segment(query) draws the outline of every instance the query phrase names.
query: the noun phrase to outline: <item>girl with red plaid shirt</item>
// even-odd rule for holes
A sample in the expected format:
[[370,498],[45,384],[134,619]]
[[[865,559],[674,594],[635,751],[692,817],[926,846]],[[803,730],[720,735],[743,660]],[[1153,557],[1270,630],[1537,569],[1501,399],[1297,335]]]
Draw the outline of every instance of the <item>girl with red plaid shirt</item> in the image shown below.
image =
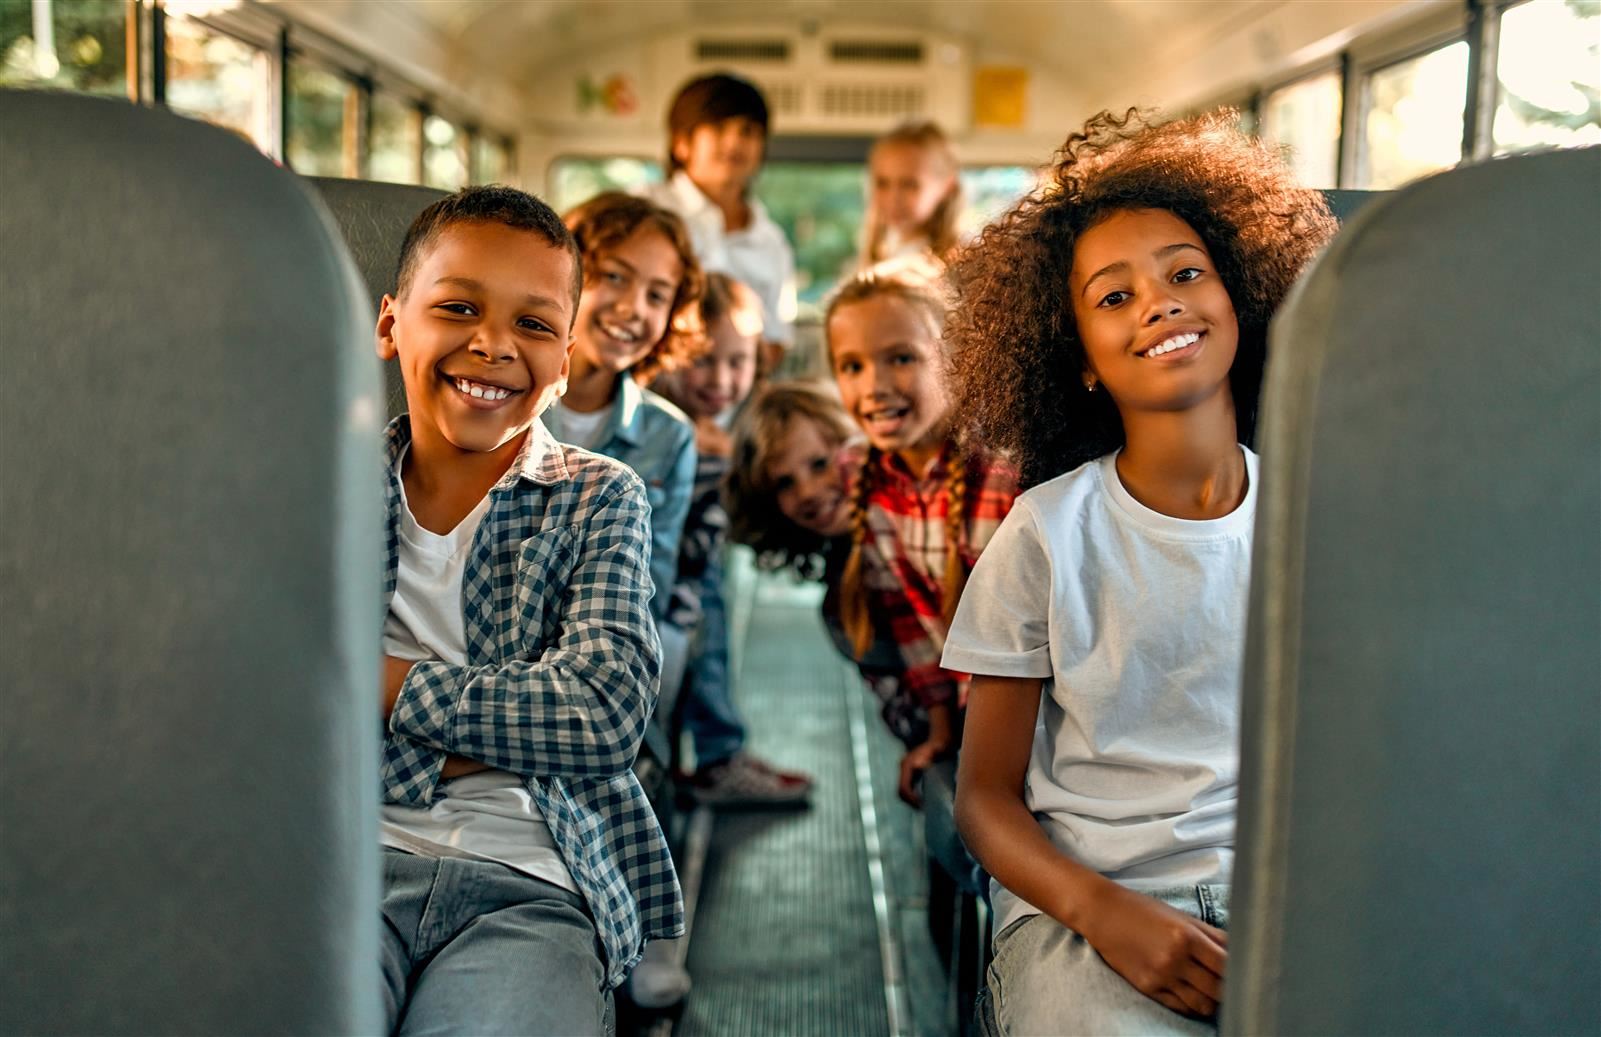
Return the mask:
[[941,343],[946,305],[933,286],[910,278],[878,276],[868,272],[846,283],[832,300],[825,322],[831,366],[847,412],[867,436],[854,483],[850,550],[840,578],[839,599],[844,627],[859,657],[871,648],[875,626],[890,632],[902,655],[904,686],[927,711],[928,739],[912,747],[902,760],[899,789],[902,799],[918,805],[917,779],[936,759],[956,752],[968,676],[940,667],[945,637],[967,575],[1018,495],[1017,477],[1013,467],[982,451],[964,449],[951,425],[951,396],[944,382]]

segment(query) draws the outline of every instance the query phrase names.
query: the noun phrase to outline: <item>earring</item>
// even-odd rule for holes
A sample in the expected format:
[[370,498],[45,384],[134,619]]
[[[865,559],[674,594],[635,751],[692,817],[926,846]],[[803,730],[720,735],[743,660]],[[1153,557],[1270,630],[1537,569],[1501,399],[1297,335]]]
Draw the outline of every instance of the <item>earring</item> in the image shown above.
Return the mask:
[[1084,385],[1087,392],[1094,392],[1098,383],[1093,377],[1086,377],[1084,380]]

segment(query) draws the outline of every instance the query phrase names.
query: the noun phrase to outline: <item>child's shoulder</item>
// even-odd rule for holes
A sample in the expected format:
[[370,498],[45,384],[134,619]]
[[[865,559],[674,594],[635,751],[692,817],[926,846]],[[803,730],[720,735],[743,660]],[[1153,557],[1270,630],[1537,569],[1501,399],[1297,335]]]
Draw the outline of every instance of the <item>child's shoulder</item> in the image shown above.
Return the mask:
[[611,457],[569,444],[553,441],[552,449],[560,451],[567,480],[580,496],[593,496],[598,499],[620,493],[644,495],[644,483],[631,467]]
[[1102,490],[1104,483],[1104,469],[1113,455],[1105,455],[1031,487],[1020,494],[1015,505],[1041,516],[1060,517],[1063,513],[1080,510],[1089,505]]
[[640,386],[640,403],[641,419],[647,433],[669,434],[677,438],[692,439],[694,434],[693,422],[684,411],[664,397],[650,389]]

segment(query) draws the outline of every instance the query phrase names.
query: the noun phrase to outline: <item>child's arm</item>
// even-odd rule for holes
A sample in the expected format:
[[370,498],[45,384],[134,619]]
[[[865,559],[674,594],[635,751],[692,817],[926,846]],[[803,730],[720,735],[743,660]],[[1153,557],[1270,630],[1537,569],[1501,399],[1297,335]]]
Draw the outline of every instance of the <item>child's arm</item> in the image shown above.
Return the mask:
[[675,423],[674,431],[681,439],[670,471],[663,484],[663,498],[661,506],[653,511],[650,518],[650,545],[649,568],[655,588],[651,601],[651,611],[658,621],[666,621],[676,579],[680,545],[693,495],[696,461],[693,431],[685,424]]
[[[633,763],[654,700],[660,667],[660,646],[650,614],[646,573],[650,539],[649,508],[637,476],[621,471],[592,492],[597,502],[561,549],[576,553],[552,644],[536,657],[487,666],[456,666],[428,659],[411,665],[391,711],[385,768],[387,798],[393,802],[428,802],[447,753],[527,776],[579,778],[607,777],[625,772]],[[522,573],[512,607],[532,610],[554,606],[535,599],[538,589],[521,586],[539,573]]]
[[963,749],[959,762],[955,811],[958,829],[973,854],[1002,886],[1084,937],[1116,972],[1142,993],[1180,1014],[1206,1018],[1216,1014],[1226,961],[1227,934],[1180,911],[1121,886],[1064,855],[1048,838],[1024,800],[1024,785],[1040,704],[1042,682],[1039,678],[975,676],[970,693]]

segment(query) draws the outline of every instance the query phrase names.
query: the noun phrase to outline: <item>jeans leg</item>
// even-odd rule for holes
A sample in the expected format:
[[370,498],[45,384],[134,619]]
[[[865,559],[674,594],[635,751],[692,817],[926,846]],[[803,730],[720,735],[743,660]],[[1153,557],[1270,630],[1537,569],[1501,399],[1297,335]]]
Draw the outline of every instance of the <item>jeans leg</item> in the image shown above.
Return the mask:
[[385,847],[382,852],[384,872],[381,910],[380,961],[386,1034],[393,1032],[405,1007],[420,924],[437,876],[438,861]]
[[448,933],[415,981],[398,1033],[407,1037],[441,1037],[445,1035],[557,1035],[575,1037],[606,1034],[608,1026],[604,971],[596,928],[577,895],[495,863],[447,859],[440,862],[443,877],[423,924],[424,933]]
[[[1082,937],[1043,914],[1012,927],[998,939],[988,981],[998,1030],[1006,1034],[1093,1034],[1108,1037],[1139,1037],[1143,1035],[1168,1035],[1172,1037],[1216,1037],[1216,1020],[1198,1020],[1179,1015],[1141,993],[1114,971]],[[1195,895],[1191,886],[1187,911],[1195,912]]]
[[728,645],[727,617],[720,584],[714,583],[705,590],[702,599],[702,618],[697,647],[689,667],[689,675],[680,709],[682,723],[693,739],[697,768],[726,761],[744,746],[746,730],[733,701],[727,673]]

